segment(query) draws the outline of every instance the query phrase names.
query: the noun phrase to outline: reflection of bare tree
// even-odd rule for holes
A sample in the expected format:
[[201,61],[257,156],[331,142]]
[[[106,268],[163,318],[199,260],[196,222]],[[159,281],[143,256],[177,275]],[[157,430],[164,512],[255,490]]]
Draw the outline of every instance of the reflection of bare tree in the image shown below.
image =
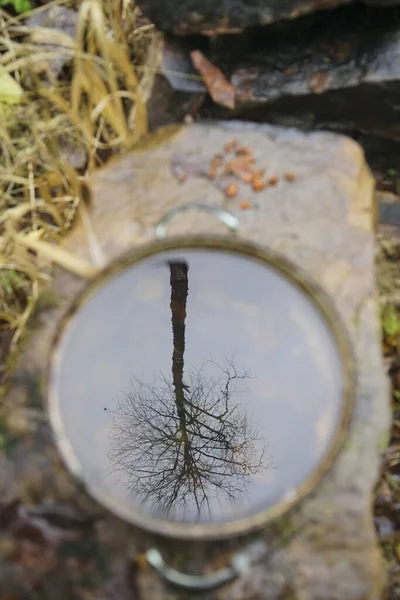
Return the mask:
[[264,453],[262,445],[243,408],[235,398],[246,390],[241,385],[250,376],[238,372],[233,361],[227,361],[221,366],[207,361],[200,370],[189,370],[184,382],[185,325],[188,290],[188,266],[184,263],[169,264],[171,277],[171,304],[173,339],[172,380],[161,374],[152,384],[146,384],[136,379],[132,388],[121,400],[113,416],[111,461],[139,497],[158,512],[166,515],[175,510],[183,511],[190,506],[200,516],[200,508],[207,507],[209,511],[211,498],[228,498],[232,500],[247,487],[250,477],[264,467]]

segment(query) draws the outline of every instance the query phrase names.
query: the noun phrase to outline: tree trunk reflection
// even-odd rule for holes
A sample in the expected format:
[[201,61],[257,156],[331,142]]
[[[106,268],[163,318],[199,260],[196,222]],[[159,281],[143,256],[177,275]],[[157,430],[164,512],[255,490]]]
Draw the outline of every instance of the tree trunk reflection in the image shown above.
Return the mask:
[[220,504],[228,499],[234,502],[247,488],[251,477],[268,466],[265,455],[265,442],[259,436],[257,431],[240,400],[240,395],[246,393],[245,382],[250,378],[247,373],[238,371],[233,360],[223,360],[221,365],[207,360],[200,369],[184,369],[186,315],[189,289],[188,278],[188,265],[184,262],[169,263],[171,294],[170,304],[173,336],[172,379],[161,374],[150,385],[135,379],[131,390],[121,399],[113,416],[111,461],[131,490],[158,515],[183,520],[188,510],[195,520],[210,519],[211,505],[215,501]]

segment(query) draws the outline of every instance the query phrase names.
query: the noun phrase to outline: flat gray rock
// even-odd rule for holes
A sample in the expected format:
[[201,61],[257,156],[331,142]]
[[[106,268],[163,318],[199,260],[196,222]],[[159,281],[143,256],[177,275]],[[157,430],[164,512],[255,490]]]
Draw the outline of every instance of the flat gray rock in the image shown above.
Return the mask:
[[[371,512],[374,485],[378,477],[381,451],[385,448],[389,424],[389,394],[381,354],[374,271],[374,234],[375,224],[373,182],[360,147],[350,139],[327,133],[305,134],[296,130],[234,122],[196,125],[159,131],[139,150],[126,155],[96,173],[89,182],[92,191],[91,228],[78,224],[64,243],[65,248],[84,259],[90,259],[94,235],[108,262],[133,246],[154,239],[154,226],[169,209],[198,201],[227,208],[240,218],[239,238],[269,246],[283,253],[314,276],[332,297],[350,331],[355,349],[360,382],[349,438],[334,467],[319,488],[290,519],[280,521],[270,555],[232,585],[206,597],[221,600],[379,600],[385,583],[385,571],[376,539]],[[64,271],[58,270],[52,288],[53,308],[42,308],[25,351],[19,361],[2,410],[1,433],[8,446],[0,459],[0,486],[2,493],[2,533],[0,551],[3,596],[14,596],[34,581],[43,599],[68,599],[83,588],[90,598],[124,599],[140,590],[142,600],[174,599],[182,596],[166,589],[158,577],[138,560],[135,570],[128,568],[133,549],[144,549],[144,542],[137,532],[104,512],[87,497],[62,466],[53,445],[45,416],[42,384],[46,369],[50,343],[61,314],[85,281]],[[241,190],[228,200],[222,191],[228,183],[205,177],[204,167],[233,138],[253,149],[255,158],[267,168],[266,176],[275,183],[259,192]],[[19,525],[20,537],[32,535],[32,530],[20,524],[33,515],[42,525],[41,533],[58,559],[54,563],[13,559],[21,543],[13,534]],[[226,231],[209,216],[186,214],[171,224],[170,234]],[[189,556],[206,559],[202,546],[188,545],[169,548],[171,562]],[[62,517],[71,519],[69,532],[55,523],[46,506],[63,506]],[[219,567],[218,547],[207,551],[208,569]],[[19,498],[26,513],[11,504]],[[295,533],[287,539],[284,533],[288,528]]]
[[[348,4],[354,0],[251,0],[226,0],[222,3],[210,0],[138,0],[138,5],[146,16],[155,23],[158,28],[163,31],[168,31],[181,35],[200,33],[208,35],[238,33],[246,28],[259,25],[264,25],[284,19],[294,19],[305,14],[319,10],[329,9]],[[399,4],[398,0],[365,0],[365,3],[383,7]]]

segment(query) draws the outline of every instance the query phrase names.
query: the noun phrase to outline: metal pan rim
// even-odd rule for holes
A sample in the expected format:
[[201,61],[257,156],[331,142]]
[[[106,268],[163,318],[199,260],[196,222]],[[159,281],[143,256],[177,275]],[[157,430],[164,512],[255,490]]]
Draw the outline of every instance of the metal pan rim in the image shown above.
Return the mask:
[[[59,323],[52,341],[45,380],[47,409],[55,444],[67,469],[80,482],[87,493],[100,505],[116,516],[148,533],[181,540],[211,541],[232,538],[258,531],[285,515],[304,500],[316,489],[333,466],[344,444],[349,430],[352,412],[357,390],[356,363],[349,335],[338,312],[329,296],[313,278],[293,262],[274,250],[225,236],[200,235],[176,237],[153,241],[131,250],[109,264],[87,283],[83,289],[71,303]],[[109,278],[140,261],[163,252],[186,249],[197,249],[228,252],[259,261],[261,265],[274,269],[296,285],[309,299],[324,320],[336,344],[341,361],[344,379],[341,414],[328,450],[320,463],[295,492],[278,504],[249,516],[225,523],[192,524],[175,522],[149,517],[140,511],[129,510],[94,485],[85,480],[82,466],[68,438],[62,422],[59,399],[52,383],[52,370],[58,359],[58,344],[68,324],[78,310],[96,291]]]

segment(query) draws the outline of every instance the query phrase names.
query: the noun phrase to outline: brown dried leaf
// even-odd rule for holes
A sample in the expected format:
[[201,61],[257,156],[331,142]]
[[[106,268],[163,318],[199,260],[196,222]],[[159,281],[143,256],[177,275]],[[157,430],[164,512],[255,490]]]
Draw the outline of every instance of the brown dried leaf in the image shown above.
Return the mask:
[[327,90],[330,84],[331,78],[330,74],[326,72],[318,72],[313,74],[308,83],[308,86],[311,91],[317,94],[321,94]]
[[204,83],[211,97],[216,104],[226,107],[232,110],[235,108],[235,103],[236,91],[234,87],[226,78],[222,72],[205,57],[203,53],[197,50],[191,52],[191,56],[193,64],[197,71],[202,75]]

